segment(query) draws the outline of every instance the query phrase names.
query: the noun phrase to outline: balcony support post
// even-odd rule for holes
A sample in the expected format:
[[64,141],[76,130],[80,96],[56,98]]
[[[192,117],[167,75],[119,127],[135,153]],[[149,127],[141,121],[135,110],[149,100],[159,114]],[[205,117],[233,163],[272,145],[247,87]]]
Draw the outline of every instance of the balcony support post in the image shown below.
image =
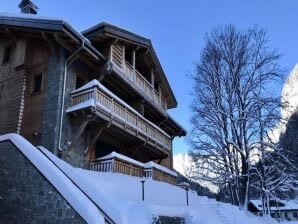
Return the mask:
[[136,56],[135,58],[136,54],[136,50],[133,50],[132,53],[132,66],[135,71],[136,68]]
[[78,141],[86,127],[89,122],[89,120],[87,120],[85,121],[81,124],[79,128],[75,134],[69,146],[69,150],[71,150],[71,149]]
[[151,75],[150,73],[151,77],[151,84],[153,88],[153,92],[154,90],[154,71],[155,70],[151,69]]
[[108,60],[110,62],[112,62],[113,54],[113,43],[112,45],[111,43],[110,47],[109,51],[110,49]]
[[125,58],[125,47],[123,44],[122,49],[122,68],[125,72],[125,65],[126,67]]
[[162,104],[161,91],[161,84],[159,81],[158,85],[159,99],[159,100]]

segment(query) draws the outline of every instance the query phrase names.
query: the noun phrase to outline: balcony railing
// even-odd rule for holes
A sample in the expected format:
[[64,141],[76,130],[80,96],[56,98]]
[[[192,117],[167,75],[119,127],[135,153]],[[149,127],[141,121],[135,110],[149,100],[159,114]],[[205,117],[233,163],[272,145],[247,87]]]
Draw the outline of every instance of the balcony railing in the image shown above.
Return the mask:
[[123,59],[124,56],[121,47],[118,45],[112,45],[111,48],[111,60],[118,68],[118,69],[122,71],[122,74],[121,74],[124,78],[129,80],[133,83],[143,92],[156,104],[162,108],[162,109],[167,110],[167,103],[165,98],[156,90],[154,88],[144,77],[139,71],[134,68],[133,67],[128,61]]
[[80,109],[80,108],[84,107],[90,103],[94,106],[99,110],[104,110],[113,117],[118,118],[117,121],[122,123],[124,127],[134,131],[137,137],[144,139],[153,146],[157,147],[171,151],[171,140],[170,136],[157,126],[145,118],[135,110],[108,90],[101,84],[97,80],[93,80],[85,85],[88,89],[84,89],[84,86],[77,91],[72,92],[72,106],[68,110],[68,112]]
[[176,183],[176,178],[177,174],[173,171],[159,165],[153,162],[143,163],[140,162],[123,155],[119,154],[114,151],[106,156],[96,159],[90,162],[90,170],[101,172],[105,172],[120,173],[132,176],[150,178],[154,179],[153,180],[165,182],[175,185]]

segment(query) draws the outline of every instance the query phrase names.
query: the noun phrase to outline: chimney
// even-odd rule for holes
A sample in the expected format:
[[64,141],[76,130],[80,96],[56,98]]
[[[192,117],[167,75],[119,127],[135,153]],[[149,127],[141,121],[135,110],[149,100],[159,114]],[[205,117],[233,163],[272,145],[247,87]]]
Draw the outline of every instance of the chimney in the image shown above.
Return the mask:
[[28,14],[37,14],[38,7],[33,3],[29,0],[22,0],[20,4],[17,6],[21,9],[21,13]]

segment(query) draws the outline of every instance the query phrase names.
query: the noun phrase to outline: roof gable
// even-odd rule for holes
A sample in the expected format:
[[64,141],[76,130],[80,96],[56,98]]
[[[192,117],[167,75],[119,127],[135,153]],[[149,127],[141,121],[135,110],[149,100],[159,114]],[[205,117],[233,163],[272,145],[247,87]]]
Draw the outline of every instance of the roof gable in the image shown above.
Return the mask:
[[151,40],[139,35],[111,24],[104,22],[97,25],[93,26],[86,30],[81,33],[92,42],[92,39],[99,36],[102,37],[108,37],[118,39],[125,42],[129,43],[138,47],[142,47],[147,49],[159,73],[164,84],[167,89],[168,94],[170,97],[170,102],[168,102],[168,104],[169,108],[173,108],[177,106],[177,101],[171,88],[166,76],[160,63],[156,53],[152,45]]

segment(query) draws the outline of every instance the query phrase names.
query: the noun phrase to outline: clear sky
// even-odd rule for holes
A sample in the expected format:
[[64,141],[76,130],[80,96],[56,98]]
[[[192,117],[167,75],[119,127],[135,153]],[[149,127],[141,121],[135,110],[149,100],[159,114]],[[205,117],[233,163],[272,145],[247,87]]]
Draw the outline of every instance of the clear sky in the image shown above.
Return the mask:
[[[169,112],[186,130],[190,130],[190,122],[191,110],[190,110],[192,82],[189,76],[194,70],[194,64],[199,58],[200,52],[204,45],[204,34],[217,26],[232,23],[241,28],[246,28],[258,25],[266,29],[271,42],[272,47],[277,48],[284,56],[280,64],[289,71],[295,65],[298,60],[298,0],[177,0],[53,0],[32,0],[40,9],[38,15],[62,18],[68,22],[75,28],[80,31],[103,21],[111,23],[151,39],[158,56],[178,101],[178,107]],[[0,12],[19,12],[17,6],[20,0],[0,0]],[[174,140],[174,153],[186,152],[189,147],[183,138]],[[275,89],[280,92],[280,87]]]

